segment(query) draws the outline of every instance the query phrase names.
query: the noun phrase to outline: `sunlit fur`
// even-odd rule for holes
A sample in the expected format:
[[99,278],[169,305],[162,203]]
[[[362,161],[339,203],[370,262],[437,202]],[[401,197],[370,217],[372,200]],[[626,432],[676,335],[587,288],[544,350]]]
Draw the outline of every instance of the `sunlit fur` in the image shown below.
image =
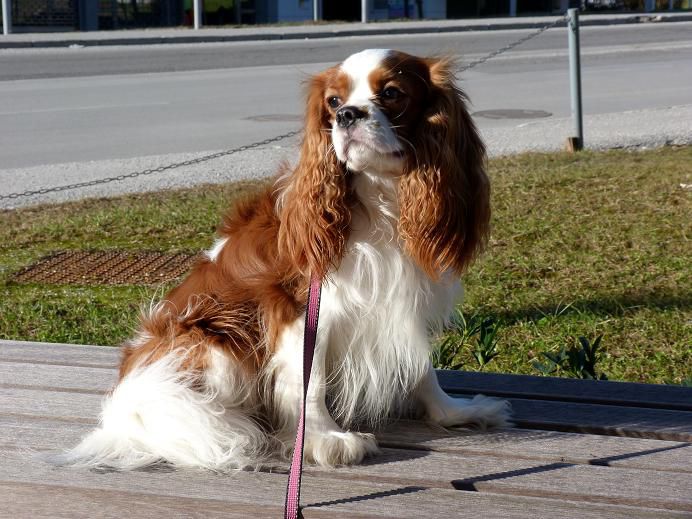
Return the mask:
[[[221,470],[256,466],[290,454],[302,393],[302,348],[308,281],[312,271],[323,277],[321,314],[307,406],[306,460],[325,466],[356,463],[378,451],[371,432],[401,414],[418,417],[446,426],[473,424],[483,427],[508,424],[508,403],[480,396],[470,400],[450,398],[440,388],[430,362],[431,338],[442,329],[463,292],[458,278],[486,244],[490,213],[484,148],[453,79],[452,64],[444,59],[419,58],[386,49],[359,52],[308,81],[305,133],[296,166],[283,168],[272,187],[234,205],[222,221],[216,242],[183,282],[145,313],[135,337],[124,345],[119,384],[105,400],[100,427],[60,459],[64,463],[125,469],[163,462]],[[348,125],[336,123],[336,112],[347,107],[357,107],[358,118]]]

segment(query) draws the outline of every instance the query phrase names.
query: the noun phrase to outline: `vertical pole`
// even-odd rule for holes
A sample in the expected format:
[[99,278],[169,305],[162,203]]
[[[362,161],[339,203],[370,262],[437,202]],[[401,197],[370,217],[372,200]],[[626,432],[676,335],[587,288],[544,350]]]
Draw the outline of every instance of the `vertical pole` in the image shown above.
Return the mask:
[[584,145],[583,134],[582,111],[581,76],[580,61],[579,20],[578,9],[574,8],[568,10],[568,30],[569,52],[570,81],[571,103],[571,111],[574,128],[575,136],[570,138],[573,143],[569,146],[575,150],[581,150]]
[[234,0],[234,19],[236,24],[240,25],[242,22],[242,0]]
[[368,0],[361,0],[361,22],[363,23],[367,23],[368,21]]
[[[202,0],[193,0],[193,9],[194,25],[194,29],[197,30],[201,28],[202,24]],[[238,1],[240,0],[235,0]]]
[[674,0],[669,0],[668,4],[669,6],[669,11],[673,11],[674,9]]
[[319,7],[320,0],[313,0],[313,21],[315,21],[316,22],[320,20],[320,11]]
[[3,27],[3,34],[6,35],[10,34],[12,31],[12,26],[11,15],[12,17],[11,8],[11,0],[2,0],[2,5]]
[[516,17],[517,13],[517,0],[510,0],[509,5],[509,16],[512,17]]

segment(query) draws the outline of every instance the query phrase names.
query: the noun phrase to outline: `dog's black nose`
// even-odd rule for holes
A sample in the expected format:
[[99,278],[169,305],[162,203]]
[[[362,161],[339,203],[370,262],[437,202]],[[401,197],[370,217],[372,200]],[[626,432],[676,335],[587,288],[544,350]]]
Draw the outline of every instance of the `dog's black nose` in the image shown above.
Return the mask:
[[359,119],[364,118],[367,114],[363,111],[354,106],[345,106],[336,111],[336,121],[338,125],[342,128],[347,128],[351,126]]

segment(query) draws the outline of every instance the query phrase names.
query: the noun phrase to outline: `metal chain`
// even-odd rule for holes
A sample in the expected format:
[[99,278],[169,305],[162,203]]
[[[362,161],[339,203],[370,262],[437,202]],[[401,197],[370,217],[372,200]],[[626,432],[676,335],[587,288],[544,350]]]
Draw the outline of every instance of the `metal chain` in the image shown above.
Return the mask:
[[[121,175],[60,186],[0,195],[0,200],[14,199],[93,186],[149,175],[196,164],[256,148],[300,134],[302,130],[295,130],[290,132],[250,144],[184,161]],[[549,29],[557,26],[568,20],[566,15],[513,42],[480,58],[460,68],[459,72],[467,71],[532,39]]]
[[232,149],[210,154],[180,162],[111,177],[107,177],[94,180],[34,190],[28,190],[23,192],[0,195],[0,200],[12,199],[63,191],[87,187],[149,175],[186,166],[194,165],[211,160],[256,148],[300,134],[302,130],[295,130],[281,135],[265,139],[264,140]]
[[566,21],[568,17],[566,15],[546,25],[541,27],[537,30],[497,50],[492,52],[477,60],[473,61],[459,69],[459,72],[463,72],[473,68],[524,43],[534,38],[547,30],[557,26]]

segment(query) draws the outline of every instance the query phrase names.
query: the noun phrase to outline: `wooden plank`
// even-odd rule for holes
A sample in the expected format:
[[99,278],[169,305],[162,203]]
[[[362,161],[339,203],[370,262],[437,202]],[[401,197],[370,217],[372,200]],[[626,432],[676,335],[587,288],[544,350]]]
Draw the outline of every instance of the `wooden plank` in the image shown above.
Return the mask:
[[[572,500],[582,502],[617,504],[692,512],[692,474],[684,473],[656,472],[636,469],[581,465],[557,462],[540,463],[534,460],[521,460],[511,458],[417,451],[385,448],[380,455],[362,465],[340,469],[333,475],[340,475],[346,478],[443,488],[453,487],[462,490],[477,492],[488,492]],[[326,470],[310,467],[306,470],[312,474],[324,474]]]
[[[468,492],[445,488],[427,487],[423,485],[404,485],[374,480],[363,481],[351,480],[342,468],[318,474],[305,474],[300,500],[306,507],[304,511],[305,518],[330,517],[389,517],[393,518],[448,517],[463,513],[469,517],[497,518],[521,518],[534,519],[564,517],[597,518],[649,518],[686,517],[680,511],[541,498],[505,494],[499,495],[488,492]],[[0,485],[41,485],[37,492],[25,491],[25,500],[32,498],[39,510],[50,506],[50,496],[42,492],[45,486],[59,487],[61,491],[99,490],[142,494],[141,500],[147,501],[155,495],[154,502],[163,497],[202,500],[217,500],[228,503],[229,513],[239,505],[248,505],[268,510],[268,514],[259,516],[275,516],[274,511],[283,504],[287,474],[259,472],[233,472],[224,475],[203,471],[188,470],[168,471],[98,472],[76,469],[54,468],[15,452],[2,453],[0,468]],[[77,506],[65,501],[66,509],[60,511],[64,517],[80,517],[69,513]],[[135,513],[132,517],[149,517],[144,514]]]
[[380,445],[398,448],[419,449],[454,453],[509,457],[550,462],[554,461],[579,464],[637,468],[675,472],[692,472],[692,444],[688,443],[656,440],[523,429],[509,429],[493,431],[456,430],[452,431],[414,421],[401,421],[390,426],[384,431],[376,433]]
[[624,406],[687,410],[692,411],[692,388],[680,386],[631,383],[607,381],[592,381],[562,378],[519,375],[438,370],[438,378],[442,387],[449,393],[480,393],[490,396],[510,397],[528,399],[555,400],[584,403],[609,404]]
[[656,439],[686,442],[692,441],[692,412],[642,408],[625,407],[610,405],[583,404],[510,398],[516,424],[521,427],[531,429],[539,429]]
[[[692,389],[679,386],[656,385],[603,381],[589,381],[546,377],[438,370],[438,376],[443,387],[450,393],[481,393],[493,396],[514,397],[527,399],[554,400],[587,403],[613,404],[640,407],[692,410]],[[118,348],[0,340],[0,361],[11,362],[28,362],[87,367],[117,367],[119,352]]]
[[115,368],[118,364],[120,353],[118,348],[100,346],[74,345],[0,340],[0,360],[11,362],[31,362],[41,364],[47,364]]
[[[326,472],[352,479],[387,481],[404,485],[421,485],[427,487],[449,488],[453,484],[462,485],[458,488],[543,497],[566,499],[583,499],[594,502],[692,511],[692,495],[683,498],[692,483],[692,474],[682,472],[654,471],[619,467],[579,465],[553,458],[536,459],[506,455],[505,448],[512,438],[496,437],[495,449],[487,452],[427,452],[423,450],[385,449],[383,454],[373,459],[365,466]],[[75,444],[89,428],[60,423],[47,423],[38,419],[30,424],[13,422],[6,418],[2,423],[2,436],[0,442],[6,452],[65,448]],[[654,480],[661,489],[657,497],[650,496],[647,486]],[[688,445],[686,450],[678,449],[678,455],[689,464],[692,459]],[[311,468],[307,472],[323,473],[321,469]],[[576,495],[574,488],[589,495]],[[483,433],[477,433],[477,439],[483,442]],[[563,444],[566,451],[571,452],[569,444]],[[624,487],[621,481],[629,481]],[[511,482],[502,486],[506,480]]]
[[46,418],[40,418],[25,416],[0,415],[0,449],[6,450],[35,451],[60,451],[65,450],[75,445],[86,435],[94,429],[96,423],[83,423],[62,421]]
[[0,414],[19,415],[56,418],[68,419],[72,421],[82,422],[87,421],[95,422],[99,415],[103,395],[77,392],[60,392],[41,390],[6,387],[0,387]]
[[117,370],[113,368],[73,366],[39,364],[24,362],[14,362],[0,361],[0,387],[31,388],[58,391],[71,390],[75,392],[81,392],[103,394],[112,389],[117,381]]
[[[381,446],[484,456],[513,458],[536,461],[637,468],[674,472],[692,472],[692,444],[643,439],[602,436],[520,429],[511,429],[496,431],[481,431],[467,430],[451,431],[430,427],[419,422],[409,421],[394,424],[385,431],[376,433]],[[95,427],[93,423],[73,423],[48,419],[23,416],[0,416],[0,446],[7,449],[62,450],[74,445]]]
[[[624,405],[628,406],[688,410],[692,410],[692,389],[679,386],[657,385],[604,381],[588,381],[562,378],[439,370],[438,376],[443,387],[450,393],[481,393],[493,396],[511,397]],[[118,348],[0,340],[0,360],[8,362],[29,362],[92,367],[117,367],[119,352]]]
[[0,508],[4,517],[30,517],[36,519],[71,518],[106,518],[121,519],[125,517],[135,518],[139,517],[168,519],[172,517],[192,517],[246,519],[250,517],[281,517],[283,510],[278,504],[274,506],[265,505],[261,507],[242,503],[231,503],[221,500],[160,496],[131,491],[116,491],[82,488],[71,488],[66,486],[7,482],[0,484]]
[[[692,441],[692,412],[642,408],[633,408],[614,406],[510,399],[514,409],[516,424],[523,428],[635,437],[687,442]],[[19,414],[94,420],[100,412],[101,395],[51,391],[22,387],[18,388],[6,386],[0,388],[1,413]],[[32,376],[28,375],[25,380],[31,380]],[[25,366],[18,362],[17,367]]]

